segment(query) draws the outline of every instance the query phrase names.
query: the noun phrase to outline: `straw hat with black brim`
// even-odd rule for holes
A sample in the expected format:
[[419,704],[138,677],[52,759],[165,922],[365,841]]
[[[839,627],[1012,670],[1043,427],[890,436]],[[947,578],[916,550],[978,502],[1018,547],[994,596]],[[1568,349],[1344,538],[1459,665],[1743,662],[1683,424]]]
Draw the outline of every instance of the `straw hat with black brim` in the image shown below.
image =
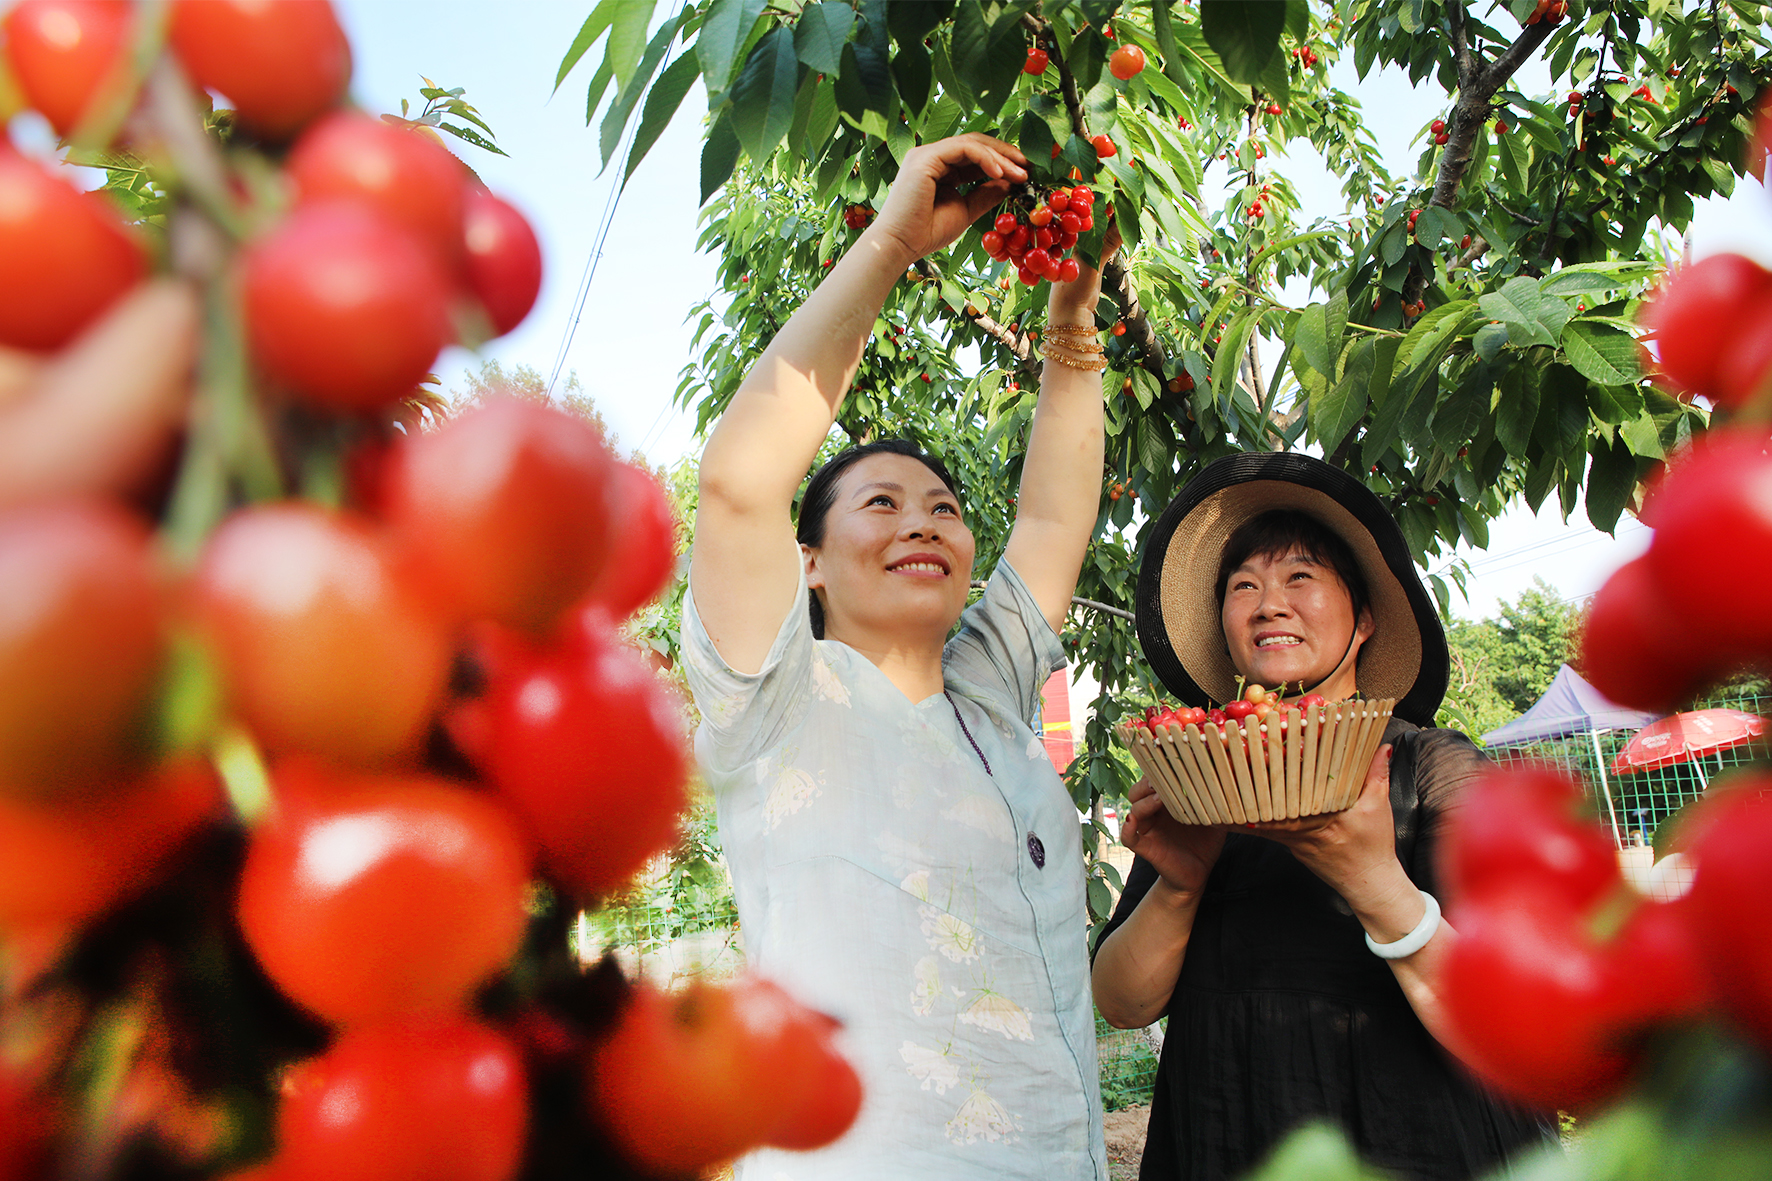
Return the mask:
[[1205,706],[1237,697],[1237,675],[1225,643],[1215,580],[1227,538],[1244,522],[1275,508],[1301,510],[1319,521],[1348,545],[1366,581],[1375,628],[1360,655],[1357,677],[1359,696],[1369,699],[1396,698],[1395,716],[1429,727],[1447,686],[1449,660],[1444,632],[1431,600],[1417,574],[1399,526],[1375,494],[1352,476],[1308,455],[1262,452],[1231,455],[1209,464],[1156,519],[1146,539],[1135,603],[1136,627],[1145,656],[1161,682],[1187,704]]

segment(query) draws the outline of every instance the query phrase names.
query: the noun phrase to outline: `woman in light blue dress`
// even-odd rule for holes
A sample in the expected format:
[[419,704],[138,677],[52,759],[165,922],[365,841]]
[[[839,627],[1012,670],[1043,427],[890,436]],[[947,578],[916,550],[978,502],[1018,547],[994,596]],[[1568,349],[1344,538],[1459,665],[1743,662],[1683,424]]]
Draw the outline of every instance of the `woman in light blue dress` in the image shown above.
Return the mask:
[[[813,1153],[762,1152],[740,1163],[741,1178],[1105,1179],[1077,812],[1032,728],[1044,679],[1063,663],[1058,636],[1096,519],[1104,451],[1101,372],[1047,357],[1011,535],[981,601],[966,607],[975,551],[962,500],[942,464],[905,446],[841,455],[809,491],[795,538],[794,494],[832,426],[887,294],[912,262],[949,244],[1026,176],[1022,154],[1004,142],[972,134],[911,150],[882,212],[770,344],[709,439],[700,467],[700,502],[685,611],[686,670],[703,716],[696,752],[715,795],[748,961],[802,999],[837,1016],[867,1092],[857,1125],[832,1147]],[[1077,281],[1052,286],[1048,328],[1093,324],[1100,276],[1086,267]]]

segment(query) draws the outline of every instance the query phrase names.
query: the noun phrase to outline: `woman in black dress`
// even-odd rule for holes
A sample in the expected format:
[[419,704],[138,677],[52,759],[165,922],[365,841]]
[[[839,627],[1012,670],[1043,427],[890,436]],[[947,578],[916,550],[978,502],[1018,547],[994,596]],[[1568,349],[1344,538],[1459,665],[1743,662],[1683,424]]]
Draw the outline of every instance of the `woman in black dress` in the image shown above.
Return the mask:
[[1440,917],[1434,863],[1437,839],[1484,759],[1461,734],[1429,727],[1447,681],[1445,637],[1393,519],[1364,485],[1319,461],[1293,454],[1244,454],[1214,462],[1188,486],[1152,528],[1138,590],[1138,627],[1145,654],[1164,683],[1191,705],[1231,699],[1241,677],[1261,685],[1302,684],[1326,698],[1397,698],[1395,713],[1356,804],[1341,813],[1250,825],[1240,830],[1177,824],[1144,781],[1134,788],[1120,837],[1138,855],[1119,905],[1097,946],[1092,978],[1096,1003],[1109,1022],[1130,1029],[1169,1016],[1141,1174],[1146,1181],[1215,1181],[1240,1176],[1301,1123],[1323,1118],[1341,1126],[1366,1161],[1410,1179],[1468,1178],[1549,1137],[1548,1122],[1491,1098],[1450,1053],[1438,996],[1439,974],[1456,934]]

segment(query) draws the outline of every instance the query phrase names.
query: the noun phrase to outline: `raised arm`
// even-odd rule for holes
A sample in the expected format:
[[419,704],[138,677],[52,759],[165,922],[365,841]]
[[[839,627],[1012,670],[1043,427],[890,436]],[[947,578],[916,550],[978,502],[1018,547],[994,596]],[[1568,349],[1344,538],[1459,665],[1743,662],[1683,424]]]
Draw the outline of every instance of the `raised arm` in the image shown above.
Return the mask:
[[[1016,517],[1004,555],[1021,577],[1054,630],[1062,629],[1097,517],[1101,492],[1104,445],[1103,373],[1074,368],[1049,356],[1045,361],[1017,502]],[[1077,281],[1053,284],[1048,307],[1048,339],[1053,327],[1092,325],[1100,288],[1100,272],[1084,266]],[[1104,261],[1119,246],[1118,232],[1110,226],[1104,246]]]
[[[867,339],[891,288],[912,262],[955,241],[973,221],[1002,200],[1011,184],[1026,180],[1025,159],[1013,145],[972,133],[915,148],[907,156],[880,215],[770,343],[713,431],[700,462],[700,495],[689,580],[699,614],[721,656],[738,671],[757,672],[794,599],[800,557],[793,539],[791,512],[794,493],[828,433],[858,367]],[[965,195],[956,186],[979,180]]]

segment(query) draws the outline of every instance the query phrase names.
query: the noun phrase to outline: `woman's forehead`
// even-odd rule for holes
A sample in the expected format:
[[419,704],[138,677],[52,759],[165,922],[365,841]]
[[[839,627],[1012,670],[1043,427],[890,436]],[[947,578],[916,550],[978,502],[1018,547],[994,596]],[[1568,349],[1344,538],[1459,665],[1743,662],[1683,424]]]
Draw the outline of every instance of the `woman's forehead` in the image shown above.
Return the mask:
[[867,456],[853,464],[840,478],[841,495],[847,499],[870,491],[889,491],[904,495],[950,497],[954,495],[935,472],[917,458],[886,452]]

